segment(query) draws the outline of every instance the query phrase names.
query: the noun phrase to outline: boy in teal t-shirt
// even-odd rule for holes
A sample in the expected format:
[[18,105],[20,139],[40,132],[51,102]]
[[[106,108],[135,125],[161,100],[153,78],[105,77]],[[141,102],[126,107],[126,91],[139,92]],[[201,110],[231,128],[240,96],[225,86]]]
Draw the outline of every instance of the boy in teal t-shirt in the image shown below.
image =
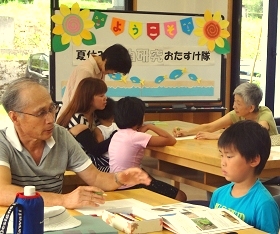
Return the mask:
[[218,147],[221,154],[221,164],[222,172],[226,179],[232,183],[221,187],[214,191],[210,203],[210,208],[218,208],[222,207],[229,210],[250,225],[260,230],[273,234],[278,234],[279,230],[279,208],[272,196],[259,180],[258,178],[264,167],[270,154],[271,142],[268,131],[259,124],[253,121],[247,120],[236,122],[223,132],[218,141]]

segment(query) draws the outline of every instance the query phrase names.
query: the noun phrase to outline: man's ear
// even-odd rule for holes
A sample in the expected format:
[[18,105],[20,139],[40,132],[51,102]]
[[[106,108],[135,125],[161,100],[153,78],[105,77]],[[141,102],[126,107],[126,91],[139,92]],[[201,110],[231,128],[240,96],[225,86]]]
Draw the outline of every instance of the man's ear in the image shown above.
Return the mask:
[[250,163],[251,167],[255,167],[259,165],[261,158],[260,160],[260,155],[256,155],[251,161]]
[[17,112],[11,111],[10,110],[8,114],[12,122],[15,124],[18,122],[18,115],[15,113]]

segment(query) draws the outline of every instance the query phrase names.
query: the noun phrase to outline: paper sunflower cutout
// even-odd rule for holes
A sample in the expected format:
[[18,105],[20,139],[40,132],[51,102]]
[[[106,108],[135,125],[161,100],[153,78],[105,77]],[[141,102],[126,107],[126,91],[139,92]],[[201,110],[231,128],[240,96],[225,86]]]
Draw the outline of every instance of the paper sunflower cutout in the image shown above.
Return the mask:
[[202,46],[206,44],[210,52],[214,51],[217,53],[221,54],[225,54],[230,52],[230,47],[228,42],[226,38],[230,37],[230,33],[224,28],[227,28],[229,24],[229,21],[225,20],[222,19],[221,14],[219,11],[215,12],[213,16],[212,17],[212,13],[208,10],[206,10],[203,18],[196,18],[195,21],[199,28],[194,29],[194,34],[200,38],[198,42],[198,43],[201,47]]
[[83,41],[83,44],[90,45],[96,44],[96,40],[94,34],[88,30],[94,26],[94,22],[90,19],[87,18],[90,16],[90,10],[86,9],[80,11],[80,7],[79,7],[78,3],[73,3],[71,10],[65,5],[61,3],[60,10],[60,14],[56,14],[51,17],[52,21],[55,23],[55,27],[53,29],[52,33],[56,35],[53,38],[53,48],[55,52],[62,51],[68,48],[71,41],[78,47]]

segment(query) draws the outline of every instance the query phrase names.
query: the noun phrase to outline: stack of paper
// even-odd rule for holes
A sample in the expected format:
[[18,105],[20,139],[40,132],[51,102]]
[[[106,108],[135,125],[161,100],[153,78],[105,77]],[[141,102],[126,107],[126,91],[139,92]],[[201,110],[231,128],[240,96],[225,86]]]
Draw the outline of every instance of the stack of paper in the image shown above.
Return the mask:
[[207,207],[203,206],[194,205],[186,203],[177,203],[175,204],[165,205],[153,207],[151,210],[163,218],[164,226],[167,229],[175,233],[199,234],[204,233],[217,233],[226,232],[243,229],[250,228],[251,226],[247,224],[232,213],[227,210],[222,208],[216,209],[211,209]]

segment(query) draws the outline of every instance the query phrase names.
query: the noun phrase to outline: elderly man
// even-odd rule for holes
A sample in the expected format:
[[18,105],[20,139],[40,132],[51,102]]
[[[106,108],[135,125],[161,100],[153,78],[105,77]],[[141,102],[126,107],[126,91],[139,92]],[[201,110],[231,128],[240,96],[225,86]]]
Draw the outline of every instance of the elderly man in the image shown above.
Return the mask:
[[[123,185],[150,184],[150,179],[147,174],[138,168],[132,168],[116,173],[104,173],[97,170],[77,142],[67,130],[60,126],[55,124],[55,114],[57,109],[46,89],[35,81],[25,78],[21,78],[11,83],[6,90],[2,98],[2,103],[10,118],[13,124],[0,131],[0,188],[1,192],[0,201],[0,205],[7,206],[11,204],[14,200],[16,193],[23,191],[23,187],[27,185],[34,185],[44,199],[45,206],[51,206],[60,205],[70,209],[87,206],[96,206],[105,202],[103,196],[93,192],[100,192],[114,190]],[[90,186],[81,186],[70,193],[66,194],[61,194],[64,174],[65,170],[71,170],[77,173],[78,176]]]

